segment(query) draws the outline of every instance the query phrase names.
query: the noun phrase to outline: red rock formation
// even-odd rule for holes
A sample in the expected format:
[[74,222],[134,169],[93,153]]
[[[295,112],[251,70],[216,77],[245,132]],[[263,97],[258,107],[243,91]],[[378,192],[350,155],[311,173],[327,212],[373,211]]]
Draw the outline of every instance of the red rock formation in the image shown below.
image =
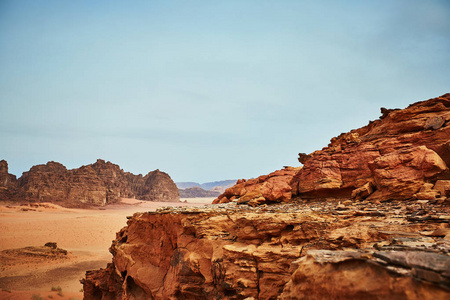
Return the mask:
[[253,208],[234,203],[222,204],[201,208],[164,208],[156,212],[136,213],[128,222],[128,226],[120,231],[110,249],[114,260],[105,270],[89,271],[83,281],[86,299],[243,299],[250,297],[257,299],[273,299],[330,298],[343,299],[354,298],[375,299],[392,295],[399,297],[407,296],[413,299],[444,299],[450,297],[450,257],[446,253],[450,252],[449,208],[422,202],[409,206],[401,206],[401,202],[390,202],[377,205],[364,201],[343,210],[335,203],[295,203]]
[[241,204],[259,205],[264,203],[285,202],[289,201],[292,195],[291,191],[292,189],[290,185],[292,178],[301,168],[284,167],[284,169],[273,172],[267,175],[262,175],[255,179],[251,179],[247,180],[243,179],[238,181],[235,185],[229,188],[221,195],[213,201],[213,204],[222,203],[227,203],[236,199]]
[[103,205],[116,202],[122,197],[135,197],[139,199],[153,201],[179,201],[178,189],[168,174],[158,170],[151,172],[144,177],[125,172],[117,165],[99,159],[96,163],[68,171],[62,164],[55,162],[49,162],[45,165],[36,165],[22,175],[17,181],[13,175],[7,173],[7,164],[4,160],[0,165],[0,200],[16,199],[22,201],[53,202],[65,206],[76,207],[80,206]]
[[[216,205],[202,208],[165,208],[153,213],[138,213],[129,219],[128,226],[120,231],[110,249],[114,261],[104,270],[90,271],[83,281],[86,299],[325,299],[380,299],[384,298],[411,299],[450,299],[450,213],[449,209],[450,179],[450,93],[441,97],[413,104],[404,110],[382,110],[382,117],[366,126],[333,139],[328,147],[310,154],[300,154],[299,160],[304,164],[303,168],[288,168],[249,180],[240,180],[215,200]],[[341,203],[333,199],[321,201],[325,197],[346,199]],[[311,201],[306,198],[318,198]]]
[[0,199],[4,199],[7,200],[11,199],[16,191],[17,187],[17,181],[16,176],[8,173],[8,165],[6,161],[1,159],[0,164]]
[[159,169],[148,173],[144,178],[145,181],[142,192],[139,198],[144,200],[155,201],[170,201],[179,200],[179,192],[177,187],[168,174],[160,171]]
[[[283,300],[298,299],[431,299],[448,299],[450,292],[443,287],[429,284],[425,280],[421,281],[420,276],[433,280],[431,276],[439,278],[441,273],[450,268],[450,261],[447,255],[419,251],[367,252],[314,250],[316,251],[309,251],[307,256],[295,262],[298,267],[279,298]],[[414,275],[406,276],[393,276],[397,270],[400,273],[414,273]],[[386,267],[387,261],[393,264]]]
[[[328,147],[308,155],[302,154],[299,159],[304,163],[304,167],[294,178],[292,182],[293,193],[302,197],[321,197],[338,196],[349,197],[353,194],[354,198],[365,198],[381,200],[394,199],[411,199],[422,188],[425,183],[434,183],[438,179],[450,179],[448,168],[450,164],[450,93],[440,97],[416,103],[403,110],[385,110],[381,119],[371,122],[367,126],[341,135],[332,139]],[[370,191],[365,188],[365,193],[361,194],[358,189],[368,185],[372,186]]]

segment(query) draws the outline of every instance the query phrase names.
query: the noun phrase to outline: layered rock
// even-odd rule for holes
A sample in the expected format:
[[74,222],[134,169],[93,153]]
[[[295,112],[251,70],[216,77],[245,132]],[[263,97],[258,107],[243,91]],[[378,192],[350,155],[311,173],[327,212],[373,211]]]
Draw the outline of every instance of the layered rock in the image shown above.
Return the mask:
[[225,190],[226,191],[213,201],[214,204],[221,203],[226,203],[235,200],[240,204],[260,205],[266,203],[287,202],[291,199],[292,193],[291,181],[293,177],[301,168],[285,167],[284,169],[273,172],[267,175],[262,175],[257,178],[248,180],[242,179],[237,181],[237,184]]
[[144,178],[144,185],[141,191],[139,198],[144,200],[155,201],[168,201],[179,200],[179,192],[177,187],[168,174],[160,171],[159,169],[148,173]]
[[77,207],[78,206],[103,205],[116,202],[122,197],[134,197],[142,200],[157,201],[179,201],[178,189],[168,174],[158,170],[150,172],[145,176],[124,172],[118,165],[98,159],[96,163],[71,170],[56,162],[48,162],[47,164],[34,166],[17,180],[13,175],[7,173],[7,163],[1,163],[6,166],[0,169],[0,178],[3,188],[0,194],[0,200],[16,199],[22,201],[53,202],[65,206]]
[[[382,108],[382,115],[379,120],[373,121],[366,126],[349,132],[332,139],[329,146],[310,154],[300,153],[298,158],[304,168],[288,169],[289,174],[279,176],[276,172],[285,172],[285,170],[277,171],[268,175],[246,181],[242,180],[219,196],[213,203],[224,203],[236,199],[240,202],[252,201],[255,205],[288,200],[295,197],[310,198],[350,198],[359,200],[364,199],[383,201],[391,199],[430,199],[447,199],[445,193],[433,187],[439,180],[446,181],[450,180],[450,101],[450,94],[413,104],[404,109],[389,110]],[[273,184],[269,183],[275,175],[278,181]],[[284,190],[278,194],[271,190]],[[271,186],[268,190],[264,185]],[[267,198],[263,193],[270,194]]]
[[297,267],[290,280],[286,285],[279,299],[285,300],[294,299],[447,299],[450,293],[447,288],[450,284],[449,278],[450,260],[448,255],[438,253],[419,251],[344,251],[312,250],[305,256],[293,263]]
[[441,97],[416,103],[403,110],[382,109],[381,118],[360,129],[354,130],[333,139],[328,147],[310,154],[299,154],[303,168],[287,168],[251,180],[240,180],[215,200],[216,205],[200,208],[164,208],[156,212],[138,213],[129,219],[128,226],[119,232],[110,249],[114,260],[105,269],[87,272],[84,282],[85,299],[380,299],[384,298],[405,299],[450,299],[450,293],[450,171],[450,93]]
[[332,298],[341,299],[356,298],[407,297],[411,299],[447,299],[450,295],[450,250],[449,207],[437,206],[423,201],[406,206],[399,202],[391,202],[378,205],[365,201],[341,208],[339,203],[294,202],[266,207],[253,207],[234,203],[222,204],[201,208],[164,208],[156,212],[136,213],[128,222],[128,226],[120,231],[110,249],[114,259],[106,269],[88,272],[84,282],[85,299],[251,299],[271,299]]
[[16,176],[8,173],[8,164],[5,160],[1,160],[0,163],[0,199],[11,199],[15,192],[16,192],[17,186],[17,181]]
[[[308,155],[300,154],[299,159],[304,165],[302,169],[293,179],[292,184],[293,194],[305,197],[324,197],[337,196],[348,197],[363,198],[367,197],[374,200],[401,199],[412,199],[426,183],[434,183],[439,179],[450,180],[450,174],[448,168],[450,164],[450,94],[446,94],[440,97],[416,103],[402,110],[390,110],[382,109],[383,115],[379,120],[371,122],[367,126],[349,132],[332,139],[328,147]],[[361,187],[366,191],[361,194]],[[371,186],[369,191],[366,186]]]

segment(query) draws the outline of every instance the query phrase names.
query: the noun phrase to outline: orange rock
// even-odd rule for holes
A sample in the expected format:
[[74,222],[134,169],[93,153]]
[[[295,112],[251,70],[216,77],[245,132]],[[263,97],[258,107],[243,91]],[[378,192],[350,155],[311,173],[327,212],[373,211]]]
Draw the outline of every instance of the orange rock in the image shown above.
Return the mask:
[[213,201],[213,204],[222,203],[226,203],[232,201],[231,199],[239,199],[237,203],[242,204],[247,203],[253,200],[252,204],[257,205],[269,202],[276,202],[289,201],[292,195],[290,183],[293,177],[301,168],[286,167],[285,169],[279,170],[266,175],[259,176],[258,178],[246,180],[238,180],[237,184],[229,188],[221,195]]
[[[352,196],[363,198],[371,194],[370,199],[380,198],[405,199],[412,198],[426,180],[433,183],[438,179],[450,180],[450,172],[447,168],[450,164],[450,94],[446,94],[440,97],[416,103],[402,110],[382,110],[383,114],[382,119],[371,122],[366,126],[349,132],[332,139],[328,147],[308,155],[302,154],[301,159],[304,164],[303,169],[296,174],[292,181],[292,194],[304,197],[343,197],[348,198]],[[369,182],[373,182],[375,191],[373,194],[366,188],[359,190]],[[363,195],[358,195],[364,191]]]
[[418,192],[425,182],[426,179],[441,173],[447,169],[445,162],[433,151],[424,146],[420,146],[403,150],[399,150],[380,157],[370,163],[377,189],[368,199],[387,199],[391,198],[398,199],[412,199],[414,194]]

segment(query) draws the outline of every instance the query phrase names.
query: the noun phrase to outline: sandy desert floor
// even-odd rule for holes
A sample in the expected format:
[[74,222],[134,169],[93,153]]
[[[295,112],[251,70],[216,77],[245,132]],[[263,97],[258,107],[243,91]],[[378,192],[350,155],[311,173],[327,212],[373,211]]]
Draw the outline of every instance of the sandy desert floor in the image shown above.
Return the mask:
[[[84,275],[87,270],[103,268],[111,261],[112,256],[108,250],[115,235],[122,227],[126,226],[126,217],[141,211],[152,211],[163,206],[201,206],[212,202],[213,198],[193,198],[181,200],[186,202],[169,203],[165,202],[149,202],[130,199],[123,199],[121,203],[111,205],[98,209],[69,209],[50,204],[37,207],[12,206],[0,205],[0,252],[0,299],[32,299],[32,295],[39,295],[44,299],[83,299],[82,286],[79,281]],[[22,248],[32,246],[39,247],[48,242],[56,242],[59,248],[69,251],[68,255],[61,258],[37,258],[6,255],[4,250]],[[51,291],[52,287],[61,287],[63,296],[57,295],[58,291]]]

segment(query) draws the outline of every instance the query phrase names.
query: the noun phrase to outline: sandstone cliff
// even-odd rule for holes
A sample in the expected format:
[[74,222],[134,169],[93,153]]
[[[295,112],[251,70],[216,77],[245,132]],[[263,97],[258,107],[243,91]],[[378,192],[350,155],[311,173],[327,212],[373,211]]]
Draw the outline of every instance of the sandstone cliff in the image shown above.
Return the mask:
[[16,191],[17,187],[17,181],[16,176],[8,173],[8,165],[6,161],[1,159],[0,164],[0,199],[5,199],[7,200],[12,198]]
[[103,205],[116,202],[122,197],[134,197],[142,200],[157,201],[179,201],[178,189],[168,174],[158,170],[150,172],[145,176],[125,172],[117,165],[100,159],[93,164],[70,170],[58,162],[48,162],[47,164],[34,166],[17,180],[14,175],[8,174],[6,161],[0,162],[0,200],[9,200],[14,199],[20,201],[53,202],[65,206],[73,207],[95,205]]
[[110,249],[114,260],[105,269],[87,272],[84,282],[85,299],[357,299],[450,299],[450,293],[450,159],[450,93],[440,97],[416,103],[403,110],[382,110],[382,117],[366,126],[333,139],[328,147],[310,154],[299,154],[299,160],[304,167],[295,168],[289,167],[251,180],[240,180],[215,200],[216,205],[200,208],[165,208],[156,212],[138,213],[129,219],[128,226],[120,231]]
[[446,94],[440,97],[416,103],[402,110],[390,110],[382,109],[383,114],[381,118],[360,129],[354,130],[332,139],[328,147],[308,155],[300,154],[299,160],[304,164],[303,168],[294,178],[292,182],[293,194],[305,197],[325,197],[337,195],[359,199],[367,197],[372,200],[402,199],[423,198],[425,194],[417,195],[421,190],[429,192],[426,197],[430,199],[441,196],[446,197],[429,187],[429,183],[435,185],[438,180],[450,180],[450,174],[448,168],[450,164],[450,94]]
[[[450,172],[448,167],[450,163],[450,93],[437,98],[415,103],[404,109],[389,110],[382,108],[382,115],[379,120],[373,121],[366,126],[349,132],[332,139],[330,144],[321,150],[309,154],[299,153],[299,160],[304,166],[295,170],[295,174],[288,168],[290,173],[280,176],[275,172],[246,182],[242,180],[219,196],[213,203],[225,203],[235,199],[256,204],[284,201],[297,197],[308,198],[351,198],[356,200],[365,199],[380,201],[392,199],[412,199],[445,200],[450,194]],[[283,192],[277,194],[269,192],[283,187]],[[274,175],[278,182],[271,188]]]
[[393,299],[448,299],[450,295],[450,250],[449,207],[422,201],[406,205],[399,201],[378,204],[362,201],[356,204],[345,206],[335,202],[295,202],[264,207],[233,203],[221,204],[204,208],[165,208],[156,212],[136,213],[128,222],[128,226],[120,231],[110,249],[114,260],[106,269],[88,272],[83,282],[86,299],[279,299]]

